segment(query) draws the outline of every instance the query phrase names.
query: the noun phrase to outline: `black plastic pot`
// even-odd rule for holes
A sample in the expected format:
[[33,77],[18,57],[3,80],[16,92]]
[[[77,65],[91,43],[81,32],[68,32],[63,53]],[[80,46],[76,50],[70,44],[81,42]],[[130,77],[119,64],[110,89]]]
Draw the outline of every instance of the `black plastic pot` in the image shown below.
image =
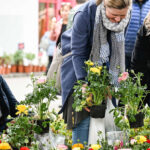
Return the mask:
[[46,133],[50,132],[49,131],[49,125],[50,119],[46,119],[44,120],[36,120],[37,128],[40,128],[37,133],[41,134]]
[[12,147],[12,150],[20,150],[18,148]]
[[145,115],[141,112],[136,115],[135,116],[136,121],[134,121],[134,122],[129,119],[129,116],[128,118],[130,126],[130,128],[136,128],[144,126],[144,119]]
[[90,116],[93,118],[104,118],[105,117],[106,105],[107,104],[103,104],[96,106],[92,106],[90,109]]

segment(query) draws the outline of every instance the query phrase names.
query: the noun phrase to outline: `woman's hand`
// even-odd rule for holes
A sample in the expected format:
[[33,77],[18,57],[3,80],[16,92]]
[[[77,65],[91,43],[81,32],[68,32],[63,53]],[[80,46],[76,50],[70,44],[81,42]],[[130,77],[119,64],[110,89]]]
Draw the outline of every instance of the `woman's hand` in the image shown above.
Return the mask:
[[[83,84],[82,87],[82,93],[83,95],[87,92],[86,91],[87,84]],[[83,108],[88,112],[90,112],[90,109],[87,107]],[[87,97],[87,100],[89,98],[90,100],[90,97]],[[90,96],[90,95],[89,94],[89,96]]]

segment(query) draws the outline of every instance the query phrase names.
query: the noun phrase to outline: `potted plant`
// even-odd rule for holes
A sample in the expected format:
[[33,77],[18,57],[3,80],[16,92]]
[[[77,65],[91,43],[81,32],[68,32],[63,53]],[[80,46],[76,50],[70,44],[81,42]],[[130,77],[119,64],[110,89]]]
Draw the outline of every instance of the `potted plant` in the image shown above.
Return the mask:
[[4,54],[2,57],[4,65],[5,71],[4,72],[5,74],[9,74],[11,71],[12,55],[7,55],[9,54],[5,53]]
[[[149,109],[148,107],[144,107],[143,101],[146,96],[146,95],[150,92],[146,90],[147,88],[147,86],[146,85],[142,86],[141,83],[141,79],[142,75],[141,73],[135,74],[134,71],[131,71],[131,75],[129,76],[128,72],[126,72],[122,73],[120,77],[118,79],[119,84],[120,82],[118,89],[113,91],[112,94],[113,96],[119,100],[120,100],[120,104],[123,106],[115,109],[115,113],[114,114],[117,122],[119,123],[121,121],[122,117],[126,117],[126,115],[129,122],[130,128],[137,128],[143,126],[143,120],[146,114],[149,113],[148,109]],[[118,118],[117,114],[120,115]]]
[[[86,65],[86,69],[87,73],[86,82],[84,81],[78,81],[77,85],[74,86],[74,102],[73,107],[75,110],[76,111],[80,111],[85,107],[90,107],[90,113],[91,117],[96,118],[104,118],[105,114],[106,106],[106,101],[107,97],[109,94],[109,88],[110,84],[109,79],[109,74],[106,67],[104,65],[103,67],[96,64],[94,66],[94,63],[90,61],[86,61],[85,63]],[[86,89],[84,94],[82,91],[83,83],[85,86]]]
[[14,53],[13,57],[15,66],[16,64],[17,66],[18,72],[24,72],[24,68],[23,70],[24,66],[23,68],[23,62],[24,54],[23,50],[18,50]]
[[[50,128],[54,136],[55,145],[59,144],[63,144],[67,145],[67,147],[71,148],[72,144],[72,139],[71,141],[72,136],[72,132],[71,130],[67,130],[67,126],[64,122],[64,121],[60,115],[56,112],[53,110],[51,114],[52,115],[54,119],[52,120],[50,124]],[[60,140],[61,138],[61,142]]]
[[34,126],[32,122],[32,118],[29,116],[28,115],[28,108],[24,105],[17,105],[17,110],[19,111],[15,114],[19,115],[13,120],[13,124],[12,122],[7,123],[8,129],[7,127],[6,133],[8,133],[4,136],[2,136],[4,141],[8,142],[11,146],[14,150],[15,149],[19,150],[21,147],[26,146],[31,146],[31,142],[35,141],[34,140]]
[[33,90],[31,93],[27,94],[25,99],[24,103],[28,105],[31,105],[32,109],[36,115],[35,118],[35,122],[40,126],[39,131],[41,133],[47,132],[49,129],[49,120],[50,122],[49,114],[49,110],[50,102],[57,99],[57,89],[53,86],[55,85],[55,81],[49,80],[46,81],[45,79],[37,78],[33,76],[33,74],[32,73],[31,78]]
[[32,72],[32,67],[33,69],[32,62],[35,58],[35,54],[33,53],[26,53],[25,56],[28,61],[29,61],[29,65],[27,66],[25,66],[25,72],[30,73],[28,72]]

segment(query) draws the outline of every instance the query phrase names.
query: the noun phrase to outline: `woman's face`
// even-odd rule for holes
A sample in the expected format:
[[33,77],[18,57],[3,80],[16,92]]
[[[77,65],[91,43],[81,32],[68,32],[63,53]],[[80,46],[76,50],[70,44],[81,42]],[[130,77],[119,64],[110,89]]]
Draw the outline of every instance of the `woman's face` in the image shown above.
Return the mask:
[[60,11],[61,16],[63,20],[68,20],[69,10],[70,12],[70,6],[68,5],[66,5],[62,7]]
[[121,9],[111,8],[106,6],[105,9],[106,7],[106,15],[109,20],[114,23],[119,23],[120,21],[126,17],[128,11],[128,7]]

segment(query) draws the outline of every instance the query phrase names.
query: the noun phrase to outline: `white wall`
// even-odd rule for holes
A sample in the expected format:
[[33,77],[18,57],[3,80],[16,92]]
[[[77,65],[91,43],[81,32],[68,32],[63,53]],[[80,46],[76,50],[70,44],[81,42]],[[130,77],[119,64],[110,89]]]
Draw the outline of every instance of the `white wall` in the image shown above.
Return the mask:
[[38,0],[0,0],[0,55],[2,55],[4,51],[8,53],[13,53],[17,50],[18,46],[18,43],[24,43],[25,46],[24,51],[27,52],[33,52],[37,54],[38,50]]

